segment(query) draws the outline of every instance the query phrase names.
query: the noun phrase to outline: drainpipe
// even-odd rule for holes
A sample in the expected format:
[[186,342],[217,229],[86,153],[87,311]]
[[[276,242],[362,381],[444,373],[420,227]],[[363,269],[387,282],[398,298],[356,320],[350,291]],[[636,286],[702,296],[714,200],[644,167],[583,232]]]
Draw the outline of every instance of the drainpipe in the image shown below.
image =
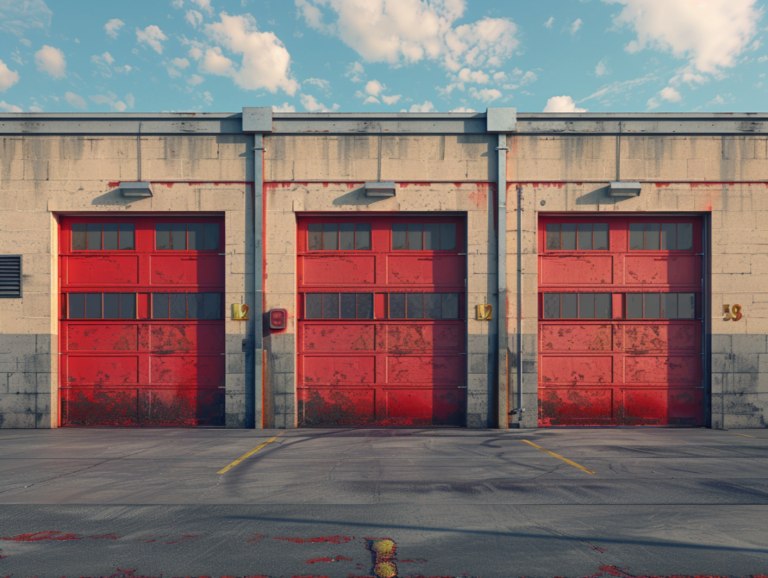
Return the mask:
[[502,133],[498,135],[498,144],[496,148],[498,154],[497,165],[497,214],[498,218],[497,233],[497,279],[498,287],[497,314],[498,340],[497,344],[498,362],[498,428],[503,429],[508,429],[509,385],[508,381],[509,371],[507,320],[506,244],[506,156],[508,151],[506,134]]
[[522,414],[524,410],[522,399],[523,373],[523,364],[522,357],[523,353],[522,324],[522,301],[523,297],[522,284],[522,204],[523,198],[521,185],[517,185],[516,189],[517,193],[517,317],[516,323],[517,339],[517,407],[511,413],[516,415],[518,422],[522,421]]

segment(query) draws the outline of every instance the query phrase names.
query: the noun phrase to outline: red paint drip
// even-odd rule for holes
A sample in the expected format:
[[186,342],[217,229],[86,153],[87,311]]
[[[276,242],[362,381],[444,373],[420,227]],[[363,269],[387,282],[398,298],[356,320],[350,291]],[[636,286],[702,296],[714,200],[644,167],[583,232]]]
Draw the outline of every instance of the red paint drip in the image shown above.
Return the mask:
[[162,544],[174,544],[181,543],[190,539],[198,538],[203,536],[207,536],[209,534],[205,533],[207,534],[197,535],[189,535],[185,534],[181,535],[183,536],[181,540],[180,540],[165,542]]
[[431,186],[432,183],[428,182],[412,182],[408,183],[398,183],[400,188],[406,188],[410,186]]
[[252,533],[253,539],[247,540],[247,542],[258,542],[265,537],[264,536],[263,534],[256,533]]
[[13,537],[5,537],[1,540],[20,542],[54,541],[60,541],[81,540],[82,538],[72,533],[65,534],[58,531],[46,531],[40,532],[23,534]]
[[114,188],[118,187],[120,183],[118,182],[109,182],[108,185],[109,188]]
[[308,539],[296,538],[275,537],[274,540],[284,540],[299,544],[310,543],[322,543],[343,544],[355,539],[354,537],[338,536],[332,536],[328,537],[313,537]]
[[671,183],[667,182],[659,182],[655,183],[656,188],[669,187]]

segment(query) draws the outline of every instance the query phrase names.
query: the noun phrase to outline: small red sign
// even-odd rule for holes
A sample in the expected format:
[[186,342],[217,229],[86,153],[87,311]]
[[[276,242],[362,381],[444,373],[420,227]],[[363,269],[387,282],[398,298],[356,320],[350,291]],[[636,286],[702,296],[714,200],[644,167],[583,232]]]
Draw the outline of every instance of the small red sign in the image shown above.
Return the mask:
[[285,329],[287,321],[287,310],[283,309],[274,309],[270,311],[269,317],[270,329]]

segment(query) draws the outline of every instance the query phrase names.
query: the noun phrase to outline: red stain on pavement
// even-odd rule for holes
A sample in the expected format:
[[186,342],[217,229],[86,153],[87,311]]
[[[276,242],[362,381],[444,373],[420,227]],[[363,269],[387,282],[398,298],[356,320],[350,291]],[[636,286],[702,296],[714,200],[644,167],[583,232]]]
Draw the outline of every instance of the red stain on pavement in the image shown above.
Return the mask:
[[249,540],[246,541],[248,542],[258,542],[265,537],[263,534],[256,533],[252,533],[253,538]]
[[284,540],[299,544],[310,543],[322,543],[343,544],[355,539],[354,537],[338,536],[331,536],[329,537],[315,537],[307,539],[297,538],[275,537],[272,539],[279,540]]
[[339,555],[332,558],[330,557],[325,557],[321,558],[311,559],[302,563],[311,564],[325,562],[327,563],[343,561],[353,561],[353,559],[344,557]]
[[181,535],[183,536],[181,540],[163,542],[163,544],[174,544],[181,543],[190,539],[197,538],[204,536],[208,536],[207,532],[206,534],[196,535],[189,535],[185,534]]
[[13,537],[5,537],[1,540],[20,542],[33,542],[50,540],[51,541],[60,541],[79,540],[83,539],[75,534],[69,533],[65,534],[58,531],[46,531],[40,532],[23,534]]

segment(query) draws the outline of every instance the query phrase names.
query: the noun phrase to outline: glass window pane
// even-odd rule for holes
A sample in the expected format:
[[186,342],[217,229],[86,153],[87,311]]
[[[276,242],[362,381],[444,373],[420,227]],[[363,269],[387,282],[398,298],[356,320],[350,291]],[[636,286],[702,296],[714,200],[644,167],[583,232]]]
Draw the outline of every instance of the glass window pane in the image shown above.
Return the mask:
[[190,319],[200,319],[204,317],[204,294],[200,293],[191,293],[187,295],[187,317]]
[[561,225],[562,237],[562,250],[576,250],[576,224],[565,224],[565,223]]
[[87,250],[87,244],[86,223],[73,223],[72,226],[72,250]]
[[77,294],[71,293],[68,298],[68,318],[72,319],[85,318],[85,294]]
[[204,228],[204,250],[219,250],[220,244],[219,235],[220,237],[219,223],[205,223]]
[[87,240],[88,250],[101,250],[102,246],[101,243],[101,239],[102,223],[88,223],[87,226]]
[[327,293],[323,295],[323,318],[328,319],[339,319],[339,294],[335,293]]
[[555,319],[560,317],[560,294],[544,294],[544,319]]
[[133,223],[119,223],[119,250],[135,250],[135,227]]
[[341,310],[340,317],[343,319],[352,319],[356,318],[356,294],[343,293],[340,297],[341,303]]
[[439,239],[440,233],[440,223],[424,223],[424,250],[440,250],[440,243]]
[[457,250],[456,243],[456,223],[442,223],[440,226],[440,250],[455,251]]
[[308,226],[308,250],[322,250],[322,223],[309,223]]
[[355,250],[355,223],[340,223],[340,250]]
[[660,295],[656,293],[646,293],[644,296],[644,318],[651,318],[656,319],[661,317],[660,306]]
[[400,319],[405,318],[405,294],[389,294],[389,318],[395,318]]
[[120,296],[116,293],[104,293],[103,300],[104,312],[103,317],[106,319],[116,319],[120,317],[120,310],[119,306]]
[[371,250],[371,223],[358,223],[356,226],[356,250]]
[[609,239],[608,232],[609,228],[607,223],[595,223],[593,226],[593,250],[609,250]]
[[403,250],[407,249],[407,233],[406,235],[407,228],[406,224],[400,223],[394,223],[392,226],[392,250]]
[[561,294],[561,318],[577,318],[577,294],[571,293],[569,294]]
[[157,223],[155,227],[156,231],[156,250],[171,250],[170,229],[170,223]]
[[629,236],[630,250],[644,250],[644,225],[641,223],[629,223]]
[[90,293],[86,295],[86,317],[90,319],[102,317],[102,293]]
[[373,319],[373,294],[369,293],[364,294],[357,294],[357,319]]
[[156,319],[159,318],[169,318],[169,301],[167,293],[152,293],[152,318]]
[[105,223],[103,226],[103,246],[104,250],[118,250],[118,223]]
[[592,223],[580,223],[577,225],[578,233],[578,250],[592,250],[593,246],[592,241]]
[[338,250],[338,223],[323,223],[323,238],[324,250]]
[[120,295],[120,318],[125,319],[136,319],[136,293],[124,293]]
[[410,223],[407,225],[408,239],[408,250],[422,250],[422,229],[423,227],[421,223]]
[[560,250],[561,246],[560,239],[560,223],[548,223],[546,229],[546,250]]
[[182,293],[170,293],[170,317],[174,319],[186,319],[186,294]]
[[441,294],[424,294],[424,317],[428,319],[440,319],[442,316],[442,298]]
[[322,318],[322,294],[305,294],[305,318],[310,319],[317,319]]
[[693,250],[693,225],[690,223],[677,223],[677,250]]
[[204,293],[204,318],[208,320],[218,320],[222,318],[221,305],[221,294],[217,293]]
[[660,224],[656,223],[645,223],[645,250],[660,250]]
[[643,294],[627,294],[626,297],[627,319],[641,319],[643,316]]
[[412,319],[420,319],[424,317],[423,294],[419,293],[410,293],[406,295],[407,299],[407,318]]
[[595,295],[590,293],[591,294],[578,294],[578,300],[579,318],[587,319],[591,319],[595,317]]
[[171,244],[173,250],[187,250],[186,234],[187,228],[187,223],[171,223]]
[[459,293],[442,293],[442,319],[456,319],[460,317],[459,312]]
[[677,227],[675,223],[663,223],[661,226],[661,250],[677,250],[677,242],[676,237]]
[[661,294],[661,318],[670,319],[677,319],[677,308],[678,295],[675,293],[668,293],[666,294]]
[[595,294],[595,318],[602,319],[610,319],[612,316],[612,294]]
[[678,293],[678,318],[683,319],[695,319],[695,293]]
[[188,223],[188,242],[190,250],[204,250],[204,223]]

